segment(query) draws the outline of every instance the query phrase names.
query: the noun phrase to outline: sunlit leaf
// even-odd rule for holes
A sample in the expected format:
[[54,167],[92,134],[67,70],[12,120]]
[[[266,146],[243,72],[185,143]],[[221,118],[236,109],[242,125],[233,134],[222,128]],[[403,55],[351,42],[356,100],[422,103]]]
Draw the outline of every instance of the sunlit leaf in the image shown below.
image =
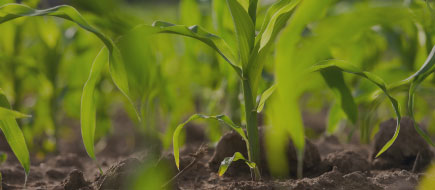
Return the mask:
[[238,133],[243,139],[246,143],[248,148],[249,146],[249,142],[247,137],[243,129],[232,122],[231,119],[224,115],[210,116],[208,116],[200,114],[197,114],[193,115],[187,120],[183,123],[177,126],[177,127],[174,132],[173,137],[173,148],[174,156],[177,167],[178,169],[179,167],[179,137],[182,130],[186,124],[194,120],[199,119],[208,119],[220,121]]
[[[30,161],[29,152],[22,132],[17,122],[14,117],[5,117],[0,120],[0,127],[6,139],[15,155],[24,169],[27,177],[30,170]],[[5,95],[0,88],[0,107],[6,109],[12,109]]]
[[254,24],[245,9],[241,6],[237,0],[227,0],[228,5],[230,9],[232,16],[236,32],[237,42],[238,40],[239,51],[243,69],[246,69],[249,59],[251,51],[254,45],[255,33],[255,29]]
[[31,117],[30,115],[24,114],[17,111],[12,110],[2,107],[0,107],[0,120],[6,119],[9,118],[16,118],[16,119],[20,118],[24,118]]

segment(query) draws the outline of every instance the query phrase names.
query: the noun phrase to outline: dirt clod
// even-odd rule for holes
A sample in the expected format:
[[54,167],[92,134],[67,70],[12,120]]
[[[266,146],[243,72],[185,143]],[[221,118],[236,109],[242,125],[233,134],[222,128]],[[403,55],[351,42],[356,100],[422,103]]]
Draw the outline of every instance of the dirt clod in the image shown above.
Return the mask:
[[90,184],[84,178],[83,172],[82,172],[78,170],[73,170],[69,175],[67,179],[64,184],[64,189],[67,190],[77,190],[84,187],[88,186]]
[[326,158],[326,162],[331,166],[336,166],[339,171],[346,174],[349,173],[357,171],[369,171],[370,169],[370,165],[366,158],[364,158],[359,154],[353,151],[349,150],[344,150],[346,151],[342,151],[334,153],[329,154]]
[[[391,139],[394,134],[396,125],[396,120],[392,119],[381,123],[379,131],[376,135],[375,138],[372,155],[373,160],[372,163],[373,168],[378,169],[400,168],[401,169],[411,170],[416,163],[415,171],[423,171],[432,159],[433,155],[427,143],[415,130],[413,121],[407,117],[403,117],[400,124],[401,128],[398,137],[392,146],[378,158],[374,159],[376,155],[387,142]],[[418,153],[420,158],[416,160]]]
[[47,176],[53,179],[59,180],[60,179],[64,179],[66,177],[66,173],[63,172],[56,169],[49,169],[46,173]]
[[[222,160],[226,157],[231,157],[236,152],[241,152],[247,159],[248,155],[247,152],[246,145],[241,136],[235,132],[232,131],[227,133],[222,137],[218,143],[215,151],[209,164],[210,168],[214,171],[217,171]],[[321,163],[320,155],[316,146],[308,140],[306,140],[306,144],[303,163],[304,175],[307,176],[312,176],[318,173],[318,169],[323,167],[318,167]],[[267,160],[264,147],[264,136],[262,130],[259,130],[260,134],[261,162],[260,168],[263,173],[268,174],[269,172],[267,165]],[[226,175],[236,175],[240,172],[249,173],[249,168],[241,161],[237,161],[230,166],[228,170]],[[296,166],[297,164],[297,159],[296,150],[292,142],[290,139],[287,148],[287,160],[289,165]],[[291,167],[289,175],[295,177],[297,173],[297,167]]]
[[138,159],[134,158],[129,158],[127,159],[122,161],[118,163],[113,166],[100,177],[96,183],[97,185],[97,189],[101,190],[108,189],[122,189],[122,187],[126,184],[122,184],[130,177],[133,173],[135,167],[136,168],[140,165],[140,161]]

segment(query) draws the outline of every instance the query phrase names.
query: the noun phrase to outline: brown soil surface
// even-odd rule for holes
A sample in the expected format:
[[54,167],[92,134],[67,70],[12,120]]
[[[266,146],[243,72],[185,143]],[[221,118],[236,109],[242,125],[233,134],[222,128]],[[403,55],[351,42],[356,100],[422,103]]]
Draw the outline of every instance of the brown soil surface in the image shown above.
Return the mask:
[[[191,141],[182,149],[180,168],[189,167],[172,182],[173,189],[242,189],[250,190],[287,189],[303,190],[307,189],[320,190],[354,189],[358,190],[397,189],[415,189],[426,167],[433,159],[434,152],[419,140],[419,136],[412,135],[412,122],[404,118],[401,132],[394,146],[378,159],[373,159],[373,155],[385,138],[389,139],[393,135],[388,132],[393,124],[393,120],[385,121],[381,126],[381,130],[371,145],[343,144],[334,136],[324,136],[316,140],[311,141],[307,140],[308,148],[305,152],[306,159],[304,170],[304,178],[296,179],[292,170],[288,179],[274,179],[267,175],[267,169],[264,168],[262,181],[252,181],[247,167],[241,163],[234,163],[223,177],[219,177],[216,172],[221,157],[231,156],[236,150],[246,154],[243,142],[236,133],[229,133],[222,137],[223,141],[218,144],[216,149],[211,147],[206,148],[205,155],[199,156],[194,154],[207,138],[202,137]],[[83,147],[72,153],[62,153],[56,156],[49,156],[40,162],[32,162],[31,171],[27,183],[27,189],[63,189],[67,190],[118,189],[126,189],[124,181],[128,179],[136,168],[147,158],[147,152],[142,149],[133,149],[126,152],[125,148],[121,147],[108,151],[103,149],[98,156],[104,174],[100,174],[96,164],[83,153]],[[0,166],[0,171],[3,175],[2,190],[19,189],[24,189],[24,170],[5,147],[9,155],[8,161]],[[172,153],[164,152],[160,163],[169,163],[174,172],[173,175],[177,175]],[[290,142],[288,148],[289,163],[294,164],[294,148]],[[108,142],[117,144],[121,143],[119,139],[109,139]],[[69,146],[81,147],[81,140]],[[198,157],[197,162],[188,166],[194,159]],[[197,136],[198,131],[194,131],[191,138]],[[112,138],[126,139],[118,135]],[[108,143],[107,147],[116,147]],[[415,149],[406,149],[410,147],[419,147]],[[117,151],[122,152],[117,156]]]

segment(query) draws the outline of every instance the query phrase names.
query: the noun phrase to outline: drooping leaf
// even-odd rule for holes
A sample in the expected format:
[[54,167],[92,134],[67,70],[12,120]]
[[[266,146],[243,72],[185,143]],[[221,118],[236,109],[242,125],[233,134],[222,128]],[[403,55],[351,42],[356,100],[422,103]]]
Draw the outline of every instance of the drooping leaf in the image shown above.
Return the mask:
[[[0,7],[0,24],[17,18],[31,16],[52,16],[61,18],[72,21],[82,28],[92,33],[102,41],[108,50],[110,72],[112,79],[118,88],[127,98],[132,105],[134,105],[137,116],[140,119],[139,111],[131,99],[130,96],[128,81],[124,66],[122,61],[121,54],[110,38],[106,37],[105,35],[94,28],[83,18],[77,10],[70,6],[64,5],[42,10],[37,10],[21,4],[8,4]],[[84,87],[82,102],[82,107],[87,107],[80,110],[92,113],[96,113],[95,106],[89,106],[95,104],[93,99],[89,98],[95,89],[95,85],[88,85]],[[82,131],[95,131],[95,114],[85,114],[81,113],[82,126]],[[95,159],[95,154],[93,148],[93,137],[86,136],[84,141],[87,152],[91,158]],[[100,75],[100,72],[91,72],[91,75],[96,74]],[[81,135],[93,135],[93,133],[85,133]],[[91,76],[88,78],[99,78],[99,76]],[[93,109],[95,110],[85,110],[87,109]]]
[[241,127],[236,125],[230,118],[224,115],[210,116],[208,116],[200,114],[197,114],[193,115],[187,120],[183,123],[179,124],[175,130],[173,136],[173,148],[174,156],[177,167],[178,169],[179,167],[179,136],[182,130],[186,124],[194,120],[199,119],[208,119],[220,121],[238,133],[243,139],[246,143],[248,148],[249,146],[249,142],[247,137],[244,131]]
[[238,42],[240,57],[242,64],[242,68],[245,69],[247,67],[251,51],[254,45],[255,33],[255,27],[250,17],[243,7],[241,6],[237,0],[227,0],[228,5],[230,9],[235,27],[237,40]]
[[190,37],[201,41],[209,46],[218,52],[232,67],[237,73],[241,78],[242,72],[241,68],[237,64],[237,60],[233,51],[222,38],[219,37],[206,31],[201,27],[196,25],[188,27],[181,25],[175,25],[170,23],[159,21],[155,21],[152,26],[146,25],[142,25],[135,27],[134,32],[139,31],[143,32],[145,36],[146,35],[150,35],[160,33],[175,34]]
[[[16,117],[6,117],[0,119],[0,128],[2,131],[13,152],[23,167],[27,176],[30,171],[30,161],[29,152],[22,132],[15,118]],[[5,95],[0,88],[0,107],[7,109],[12,109]]]
[[311,67],[309,71],[318,71],[323,70],[329,68],[334,68],[338,69],[343,72],[354,74],[367,79],[373,83],[381,89],[388,98],[391,103],[397,118],[396,128],[395,132],[393,136],[382,148],[377,154],[376,157],[380,156],[384,152],[393,144],[397,137],[399,133],[400,129],[400,119],[401,121],[400,107],[397,100],[390,95],[389,88],[381,78],[371,73],[364,71],[362,71],[358,68],[350,64],[343,61],[335,60],[330,60],[328,61],[322,62]]
[[358,117],[358,108],[354,100],[350,90],[346,84],[344,80],[342,72],[339,69],[332,67],[328,68],[326,68],[320,71],[321,74],[330,89],[332,89],[336,97],[339,101],[341,108],[344,112],[349,120],[355,125]]
[[409,89],[408,98],[408,111],[409,115],[413,121],[415,130],[430,144],[435,147],[435,145],[432,141],[429,135],[426,134],[419,126],[414,117],[414,106],[415,92],[419,85],[430,75],[434,73],[435,69],[435,47],[433,47],[433,48],[425,62],[421,68],[414,74],[408,78],[404,80],[404,82],[409,81],[411,82]]
[[81,131],[84,144],[86,150],[88,154],[92,159],[96,160],[94,149],[94,141],[96,125],[96,110],[97,110],[96,106],[97,102],[95,100],[95,90],[97,83],[101,77],[101,73],[108,60],[108,52],[106,48],[103,48],[99,53],[95,59],[92,65],[89,77],[84,86],[84,87],[81,99]]
[[257,113],[259,113],[263,110],[265,102],[267,101],[265,100],[268,100],[271,95],[272,95],[276,88],[276,86],[274,83],[273,85],[263,92],[263,94],[261,95],[259,103],[257,105]]
[[255,163],[248,160],[239,152],[235,152],[233,156],[231,157],[226,157],[221,163],[218,171],[218,175],[221,176],[225,173],[231,164],[231,163],[239,160],[243,160],[247,166],[248,165],[251,169],[255,169],[257,167]]

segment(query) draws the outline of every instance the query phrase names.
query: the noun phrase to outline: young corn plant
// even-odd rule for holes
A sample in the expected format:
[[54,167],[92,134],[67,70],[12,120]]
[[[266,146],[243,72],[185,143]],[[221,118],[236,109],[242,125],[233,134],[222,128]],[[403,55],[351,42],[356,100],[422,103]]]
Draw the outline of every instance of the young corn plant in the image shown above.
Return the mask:
[[[272,6],[267,13],[264,22],[258,34],[256,34],[255,27],[257,12],[257,0],[242,1],[234,0],[227,0],[226,2],[232,16],[234,24],[237,43],[233,46],[229,46],[227,42],[222,38],[208,32],[201,27],[196,25],[190,27],[159,21],[154,22],[152,26],[145,25],[137,26],[134,31],[140,31],[145,35],[164,33],[175,34],[196,39],[204,43],[212,48],[227,61],[237,74],[242,83],[247,134],[246,135],[242,127],[236,125],[226,115],[210,116],[199,114],[193,115],[185,122],[177,126],[173,136],[173,144],[175,161],[178,168],[179,166],[179,136],[182,129],[189,122],[201,118],[221,121],[240,134],[246,143],[248,154],[248,159],[244,158],[242,154],[236,153],[233,157],[226,159],[222,162],[221,168],[219,174],[222,175],[231,162],[239,159],[243,160],[250,166],[252,175],[254,179],[260,179],[260,173],[258,165],[260,160],[260,149],[257,118],[257,114],[262,110],[265,101],[270,95],[273,90],[267,90],[257,105],[256,101],[257,93],[263,67],[267,57],[271,51],[273,43],[278,33],[283,27],[295,7],[299,1],[282,0]],[[222,1],[216,1],[213,3],[225,3]]]

